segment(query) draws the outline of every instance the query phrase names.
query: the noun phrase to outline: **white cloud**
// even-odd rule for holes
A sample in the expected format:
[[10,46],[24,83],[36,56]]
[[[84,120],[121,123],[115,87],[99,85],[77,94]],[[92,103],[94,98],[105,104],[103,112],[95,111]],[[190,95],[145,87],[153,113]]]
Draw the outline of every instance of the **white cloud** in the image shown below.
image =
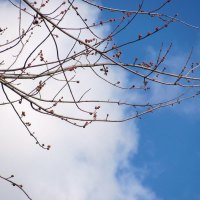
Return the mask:
[[[40,141],[52,145],[52,149],[48,151],[43,150],[36,145],[33,140],[27,133],[14,112],[10,106],[0,106],[0,113],[1,126],[0,133],[0,171],[1,175],[8,176],[15,173],[15,181],[24,184],[24,188],[33,199],[42,200],[114,200],[152,200],[157,199],[154,193],[144,186],[141,182],[131,170],[132,168],[128,160],[130,154],[134,155],[137,151],[138,141],[138,131],[134,121],[124,124],[116,124],[102,123],[92,124],[85,129],[74,127],[62,121],[33,112],[25,102],[23,105],[17,105],[18,110],[26,110],[27,118],[32,122],[32,127]],[[92,86],[96,87],[96,90],[92,90],[87,97],[93,96],[98,99],[104,95],[108,98],[113,98],[122,94],[106,84],[102,80],[95,78],[89,71],[80,70],[78,78],[84,86],[74,86],[75,94],[79,96],[87,89]],[[1,23],[1,26],[9,26],[8,32],[12,34],[6,36],[11,37],[16,33],[17,23],[17,14],[15,8],[7,3],[1,3],[0,12],[0,18],[6,19]],[[0,180],[0,199],[10,199],[21,200],[26,198],[21,192],[4,181]],[[37,43],[42,36],[39,29],[32,38],[30,42],[29,47],[25,49],[21,59],[16,65],[21,65],[26,57],[27,53],[32,51],[32,46]],[[64,56],[72,42],[61,35],[59,41],[61,53]],[[112,113],[112,116],[123,116],[123,110],[114,109],[106,105],[101,114]],[[54,57],[55,51],[53,47],[52,41],[48,41],[44,47],[46,56],[50,58]],[[98,12],[94,11],[89,14],[90,8],[86,6],[81,5],[79,10],[84,11],[85,15],[97,20]],[[58,108],[60,111],[64,109],[69,113],[75,115],[79,115],[78,111],[74,110],[72,106]],[[80,22],[73,16],[69,14],[67,23],[72,24],[80,25]],[[8,63],[13,58],[11,53],[2,54],[2,58]],[[115,79],[116,77],[123,78],[124,74],[118,75],[114,71],[110,78]],[[53,90],[56,89],[57,85],[52,80],[49,89]],[[101,36],[105,33],[101,30],[96,30]],[[31,83],[21,87],[28,89]],[[27,24],[28,20],[25,16],[23,23]],[[124,169],[123,173],[119,173],[119,168]],[[41,32],[45,34],[45,29]]]

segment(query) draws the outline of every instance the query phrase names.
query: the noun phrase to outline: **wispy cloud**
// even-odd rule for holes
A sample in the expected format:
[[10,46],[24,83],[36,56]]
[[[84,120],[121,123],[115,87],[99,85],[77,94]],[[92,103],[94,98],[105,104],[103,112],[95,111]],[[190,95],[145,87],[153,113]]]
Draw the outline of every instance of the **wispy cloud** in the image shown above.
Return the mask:
[[[184,97],[189,96],[196,93],[197,89],[190,87],[192,88],[186,88],[178,86],[164,85],[155,83],[151,83],[151,92],[146,96],[150,102],[157,102],[166,101],[180,96],[180,98],[186,96]],[[172,73],[177,74],[181,73],[182,68],[186,65],[188,59],[191,52],[191,50],[186,51],[181,49],[176,44],[171,50],[165,61],[160,67],[161,70],[165,66],[167,70],[168,71]],[[194,98],[193,100],[187,101],[182,102],[183,106],[177,106],[173,107],[173,110],[180,113],[180,112],[189,113],[191,114],[195,112],[199,112],[197,104],[198,103],[196,99]],[[146,50],[148,57],[147,55],[146,59],[154,62],[157,58],[159,52],[155,50],[152,46],[149,46]],[[194,50],[189,61],[187,65],[187,70],[189,70],[191,64],[194,60],[198,60],[196,48],[197,49],[199,48],[195,47],[194,46]],[[163,76],[159,78],[161,79],[159,80],[167,82],[172,82],[173,79],[167,76]],[[162,48],[166,50],[166,47]],[[182,73],[186,75],[186,72]]]
[[[37,146],[21,124],[10,106],[6,106],[0,107],[1,128],[0,133],[0,156],[1,160],[0,169],[0,173],[5,176],[15,174],[15,180],[24,185],[24,187],[33,199],[42,200],[125,200],[153,200],[157,199],[156,195],[149,189],[143,185],[141,180],[132,171],[134,164],[129,162],[129,156],[136,154],[139,140],[138,130],[134,121],[124,124],[111,124],[105,123],[93,124],[85,129],[78,128],[67,124],[65,122],[45,116],[42,116],[32,111],[29,105],[24,102],[23,106],[17,105],[19,110],[26,110],[27,118],[32,122],[32,128],[36,133],[39,140],[52,145],[51,151],[44,151]],[[113,88],[109,86],[103,81],[93,77],[90,73],[83,70],[78,78],[84,84],[83,88],[74,87],[76,96],[81,95],[84,90],[94,85],[97,90],[92,90],[91,94],[98,99],[104,95],[110,98],[114,98],[122,94],[119,90],[118,94]],[[13,23],[17,15],[15,8],[7,3],[1,3],[0,12],[0,18],[3,19],[1,26],[7,26],[13,35],[17,29],[17,23]],[[21,192],[17,190],[13,190],[12,186],[0,180],[0,193],[1,199],[10,199],[21,200],[25,198]],[[80,6],[80,8],[87,16],[97,20],[98,12],[89,10],[87,6]],[[63,35],[59,40],[60,42],[61,54],[68,50],[67,46],[70,46],[72,41],[66,41]],[[114,116],[123,116],[123,110],[119,111],[105,106],[103,114],[110,113]],[[53,56],[55,52],[51,47],[51,41],[48,46],[44,47],[47,58]],[[38,32],[31,40],[30,45],[35,45],[38,41]],[[80,23],[69,15],[67,23],[72,25],[71,18],[78,27]],[[67,108],[63,107],[59,109],[66,109],[66,112],[76,115],[78,114],[70,107]],[[7,55],[3,58],[7,61],[12,55]],[[120,76],[113,71],[112,77]],[[32,48],[23,51],[27,54]],[[51,85],[51,89],[55,89],[56,85]],[[25,17],[23,23],[29,21]],[[18,64],[23,64],[21,60]],[[125,75],[121,74],[121,78]],[[101,32],[102,36],[105,33]]]

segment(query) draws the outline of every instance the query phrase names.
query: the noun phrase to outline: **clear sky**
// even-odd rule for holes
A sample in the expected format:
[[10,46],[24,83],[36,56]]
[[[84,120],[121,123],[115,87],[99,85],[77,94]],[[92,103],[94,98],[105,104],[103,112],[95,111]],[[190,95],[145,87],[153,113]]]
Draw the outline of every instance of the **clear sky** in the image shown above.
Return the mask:
[[[138,174],[144,173],[142,177],[144,184],[152,189],[161,199],[168,200],[196,200],[200,199],[200,123],[199,97],[198,99],[182,104],[174,109],[168,108],[146,116],[141,120],[137,121],[140,133],[140,140],[138,152],[130,161],[135,168],[139,171]],[[166,30],[138,45],[135,51],[138,57],[145,60],[148,56],[144,49],[150,46],[154,49],[158,48],[161,42],[168,45],[170,41],[173,42],[174,48],[172,54],[174,60],[184,58],[193,46],[194,48],[193,61],[199,62],[200,50],[200,30],[189,28],[183,25],[184,24],[175,23]],[[173,1],[159,12],[161,12],[172,15],[178,13],[179,18],[194,25],[200,26],[199,20],[200,16],[199,10],[200,6],[199,0],[188,1],[186,0]],[[102,3],[108,6],[113,6],[126,9],[134,9],[135,2],[129,0],[125,1],[121,0],[116,1],[110,0]],[[146,22],[142,21],[138,18],[135,28],[128,29],[124,35],[127,38],[129,34],[133,36],[135,31],[143,33],[146,27],[151,27],[150,21]],[[148,9],[163,1],[144,1],[144,8]],[[133,57],[133,53],[129,56]],[[119,37],[119,42],[122,40]],[[126,56],[130,57],[126,54],[124,60]]]

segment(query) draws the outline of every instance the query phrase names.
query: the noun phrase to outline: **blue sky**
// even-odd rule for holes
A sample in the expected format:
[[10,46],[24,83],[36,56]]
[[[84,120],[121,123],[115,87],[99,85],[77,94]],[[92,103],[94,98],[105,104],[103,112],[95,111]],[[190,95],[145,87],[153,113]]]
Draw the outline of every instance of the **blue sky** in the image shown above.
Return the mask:
[[[133,171],[138,169],[138,174],[143,174],[143,183],[154,191],[161,199],[168,200],[196,200],[200,199],[200,147],[199,143],[200,139],[200,135],[199,98],[175,107],[175,109],[167,108],[146,116],[141,120],[137,121],[140,133],[140,142],[138,152],[133,158],[130,155],[130,161],[134,167]],[[195,47],[192,60],[199,62],[200,30],[189,28],[179,23],[175,23],[167,29],[145,40],[133,47],[133,51],[127,48],[123,59],[129,62],[135,53],[141,60],[149,57],[144,48],[151,47],[155,50],[160,47],[161,42],[167,45],[173,41],[172,59],[179,56],[179,60],[189,53],[192,47]],[[194,25],[200,26],[199,19],[200,15],[199,13],[200,3],[198,0],[188,1],[177,0],[179,1],[173,1],[164,8],[160,12],[172,15],[179,12],[179,18]],[[155,21],[139,18],[117,39],[120,44],[124,41],[122,38],[137,37],[137,33],[143,33],[154,26]],[[129,9],[135,10],[135,5],[140,1],[120,0],[117,1],[111,0],[106,2],[102,1],[103,5],[110,7]],[[144,10],[153,7],[163,1],[144,1]],[[192,108],[188,112],[186,108]]]
[[176,200],[180,199],[185,200],[189,199],[196,200],[200,198],[199,188],[200,182],[200,175],[199,171],[200,165],[200,152],[199,141],[200,137],[199,133],[200,127],[200,120],[198,115],[179,113],[167,110],[153,114],[155,115],[148,116],[137,124],[139,124],[141,136],[138,154],[134,158],[132,162],[141,169],[147,170],[147,175],[143,182],[154,190],[159,197],[168,200]]

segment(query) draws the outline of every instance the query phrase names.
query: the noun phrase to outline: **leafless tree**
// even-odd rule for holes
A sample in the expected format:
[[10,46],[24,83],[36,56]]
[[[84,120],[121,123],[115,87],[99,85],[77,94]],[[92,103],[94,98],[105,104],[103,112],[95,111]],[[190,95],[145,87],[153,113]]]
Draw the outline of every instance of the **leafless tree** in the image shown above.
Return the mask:
[[[132,46],[139,45],[144,40],[158,34],[162,35],[162,32],[174,23],[181,23],[188,28],[200,29],[199,27],[189,24],[179,19],[176,15],[170,16],[161,12],[161,9],[171,1],[167,0],[157,7],[151,10],[143,10],[143,6],[144,0],[142,0],[135,10],[123,10],[119,8],[110,7],[106,7],[93,0],[81,0],[78,2],[74,0],[63,1],[55,7],[50,6],[52,0],[38,1],[21,0],[17,1],[7,0],[18,13],[18,19],[17,29],[14,34],[10,34],[10,27],[0,27],[0,79],[2,94],[4,94],[4,100],[1,96],[0,106],[10,105],[23,125],[27,130],[30,135],[41,148],[49,150],[50,146],[41,143],[36,135],[31,128],[31,122],[26,122],[26,110],[20,112],[17,105],[28,104],[34,111],[50,117],[55,117],[60,119],[75,126],[85,128],[92,123],[101,122],[122,122],[143,116],[158,109],[176,104],[199,95],[200,79],[198,71],[200,63],[191,61],[192,51],[189,52],[184,66],[178,66],[174,72],[165,62],[172,48],[172,43],[167,48],[162,44],[158,52],[157,59],[150,61],[140,60],[133,55],[133,62],[127,63],[126,57],[132,50]],[[153,84],[161,85],[163,87],[181,88],[181,93],[177,96],[173,98],[158,102],[139,102],[115,99],[94,99],[86,97],[90,92],[91,88],[86,89],[79,97],[76,93],[76,89],[85,84],[78,79],[79,75],[84,70],[85,74],[90,73],[107,84],[120,90],[124,90],[130,92],[137,90],[141,91],[144,95],[148,95]],[[99,114],[104,105],[116,107],[124,107],[128,108],[130,112],[123,118],[115,118],[111,113]],[[139,33],[133,23],[141,17],[153,20],[156,19],[157,26],[153,25],[147,33]],[[87,6],[94,10],[100,11],[102,19],[97,22],[92,19],[86,18],[80,6]],[[128,81],[110,79],[110,73],[112,76],[113,71],[124,72],[129,76]],[[59,41],[60,36],[71,43],[71,47],[67,46],[65,53],[61,52]],[[30,199],[31,199],[20,184],[14,183],[13,175],[7,178],[0,176],[0,178],[10,182],[13,186],[17,186]],[[125,38],[117,39],[124,36],[124,33],[129,34],[128,30],[130,26],[135,28],[135,33],[129,41]],[[59,108],[68,107],[75,109],[77,114],[75,117]],[[70,15],[76,18],[82,25],[62,23],[71,20]],[[48,56],[48,48],[53,48],[55,52],[52,57]],[[109,25],[106,35],[102,36],[101,31],[104,29]],[[37,36],[37,43],[31,43],[34,36]],[[93,84],[92,89],[96,89],[99,87]],[[50,40],[52,45],[48,47]]]

